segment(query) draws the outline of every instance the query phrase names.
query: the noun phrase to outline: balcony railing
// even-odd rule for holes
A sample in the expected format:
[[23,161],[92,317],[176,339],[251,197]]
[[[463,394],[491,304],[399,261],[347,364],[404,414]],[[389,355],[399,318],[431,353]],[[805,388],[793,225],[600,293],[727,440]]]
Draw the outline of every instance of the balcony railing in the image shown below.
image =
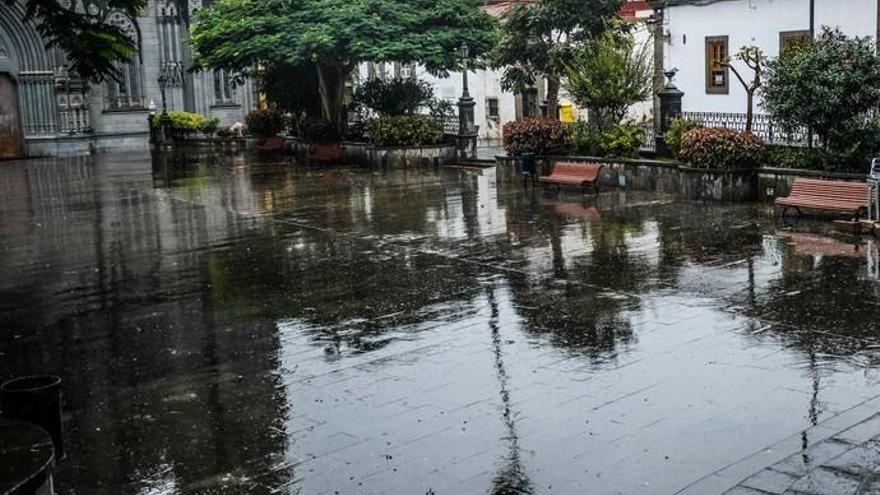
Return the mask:
[[63,134],[76,134],[91,132],[91,125],[88,101],[85,95],[80,92],[62,92],[57,95],[59,118],[59,132]]
[[124,96],[110,97],[105,97],[105,110],[110,111],[130,111],[143,110],[146,108],[143,97],[139,96],[123,95]]
[[[809,143],[809,131],[805,128],[798,128],[787,130],[781,125],[773,120],[771,116],[766,114],[755,114],[753,117],[752,132],[759,137],[767,144],[771,144],[806,147]],[[723,127],[738,131],[744,131],[746,127],[746,113],[698,112],[683,112],[682,117],[701,121],[705,127]],[[813,143],[817,142],[815,135]]]
[[60,129],[61,133],[74,134],[86,133],[91,131],[90,117],[88,107],[73,107],[60,110]]

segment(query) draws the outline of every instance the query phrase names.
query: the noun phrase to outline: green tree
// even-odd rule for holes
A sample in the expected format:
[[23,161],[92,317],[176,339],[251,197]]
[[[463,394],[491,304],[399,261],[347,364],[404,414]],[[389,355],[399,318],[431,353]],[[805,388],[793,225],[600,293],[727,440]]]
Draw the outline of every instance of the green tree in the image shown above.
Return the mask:
[[565,86],[577,104],[589,110],[591,123],[602,132],[618,125],[623,121],[630,106],[651,98],[653,79],[653,65],[649,56],[647,43],[638,47],[633,37],[608,30],[601,35],[584,43],[577,51],[571,62],[564,63],[566,79]]
[[[22,5],[24,10],[23,21],[33,21],[39,33],[48,46],[60,48],[67,56],[71,70],[80,77],[91,82],[101,82],[109,77],[115,78],[120,76],[115,62],[128,60],[135,55],[137,47],[120,28],[107,22],[101,13],[95,15],[64,7],[59,0],[0,0],[0,5],[13,6],[17,4]],[[105,5],[106,11],[120,11],[133,18],[147,5],[147,0],[108,0]]]
[[494,40],[494,23],[482,9],[480,0],[221,0],[201,11],[192,29],[197,68],[222,68],[246,73],[257,67],[271,67],[281,63],[298,64],[312,62],[316,70],[323,114],[340,132],[344,124],[343,94],[346,81],[358,63],[391,61],[422,64],[430,71],[437,73],[460,68],[462,62],[457,55],[457,48],[464,43],[478,56],[491,48]]
[[868,38],[850,38],[838,30],[825,27],[814,42],[804,44],[769,62],[766,69],[766,79],[762,91],[763,103],[768,112],[787,128],[809,127],[818,135],[825,150],[854,162],[863,160],[876,144],[876,124],[868,117],[880,104],[880,62],[875,54],[874,42]]
[[558,96],[562,77],[565,72],[564,63],[571,59],[583,43],[605,31],[616,19],[622,0],[538,0],[531,3],[516,3],[502,16],[499,41],[490,58],[492,67],[503,69],[502,87],[509,91],[523,91],[541,79],[547,79],[547,112],[549,117],[558,119]]

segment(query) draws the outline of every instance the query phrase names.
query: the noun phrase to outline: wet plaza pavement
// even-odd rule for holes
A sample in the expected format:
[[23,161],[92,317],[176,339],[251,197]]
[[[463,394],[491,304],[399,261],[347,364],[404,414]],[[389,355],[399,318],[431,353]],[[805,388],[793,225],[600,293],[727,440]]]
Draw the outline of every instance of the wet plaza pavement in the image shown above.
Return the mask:
[[826,221],[781,226],[768,206],[713,203],[614,189],[587,200],[572,192],[556,198],[528,189],[503,170],[453,168],[374,171],[354,168],[310,168],[233,156],[154,162],[146,155],[0,162],[0,378],[51,372],[64,378],[68,457],[58,468],[56,486],[61,494],[622,494],[801,493],[871,493],[880,455],[880,419],[880,360],[878,251],[871,241],[831,234]]

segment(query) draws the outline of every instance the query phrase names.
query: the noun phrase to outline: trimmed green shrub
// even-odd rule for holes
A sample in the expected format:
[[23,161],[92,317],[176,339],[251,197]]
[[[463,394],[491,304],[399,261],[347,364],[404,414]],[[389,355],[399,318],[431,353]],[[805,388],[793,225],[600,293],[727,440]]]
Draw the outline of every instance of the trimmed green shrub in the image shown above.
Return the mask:
[[503,145],[507,153],[512,156],[516,156],[526,153],[533,153],[543,155],[563,154],[568,151],[571,134],[570,128],[558,121],[544,118],[527,118],[506,123],[503,128]]
[[765,150],[762,141],[752,133],[734,131],[729,129],[716,127],[691,130],[684,134],[679,155],[680,159],[695,167],[729,169],[752,168],[760,165],[765,158]]
[[[195,113],[180,111],[169,111],[168,115],[170,119],[172,128],[175,132],[192,133],[202,131],[208,121],[205,117],[199,114]],[[161,123],[162,114],[157,114],[152,117],[152,122],[153,126],[158,127]]]
[[674,118],[669,124],[669,128],[664,135],[664,139],[667,147],[674,157],[678,157],[680,150],[682,137],[689,131],[696,129],[703,128],[704,126],[702,121],[696,119],[682,118]]
[[805,147],[781,146],[767,146],[767,165],[774,167],[800,169],[820,169],[824,168],[822,156],[822,152],[817,149],[811,150]]
[[286,120],[283,114],[273,109],[252,110],[246,117],[246,122],[248,130],[253,134],[259,137],[264,138],[272,137],[277,135],[285,129],[286,125]]
[[200,130],[205,134],[209,136],[213,136],[214,134],[218,132],[218,129],[220,121],[219,118],[209,118],[211,119],[206,119]]
[[600,131],[595,127],[583,122],[577,122],[574,127],[572,142],[576,153],[594,156],[626,158],[638,157],[639,150],[642,146],[645,130],[642,126],[635,124],[623,124],[615,126],[604,132]]
[[437,144],[443,141],[444,133],[442,125],[432,117],[415,115],[406,115],[402,116],[391,116],[375,118],[366,123],[366,132],[372,144],[379,146],[417,146]]

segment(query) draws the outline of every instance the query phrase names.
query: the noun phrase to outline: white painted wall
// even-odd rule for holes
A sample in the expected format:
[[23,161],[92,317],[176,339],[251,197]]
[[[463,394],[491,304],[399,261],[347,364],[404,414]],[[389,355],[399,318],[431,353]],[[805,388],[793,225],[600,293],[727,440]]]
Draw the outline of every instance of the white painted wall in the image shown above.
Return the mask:
[[[502,135],[502,128],[505,123],[515,119],[515,98],[513,93],[501,91],[501,73],[497,71],[484,70],[469,71],[469,93],[476,103],[475,110],[475,122],[479,129],[480,140],[491,142],[500,141]],[[456,105],[462,92],[462,73],[450,73],[448,77],[438,77],[431,74],[422,67],[417,67],[416,72],[416,77],[429,83],[434,87],[435,97],[445,99]],[[499,102],[499,120],[487,118],[488,108],[487,98],[497,98]],[[361,64],[358,70],[359,80],[366,81],[368,77],[367,64]],[[389,76],[394,75],[390,65],[385,71]]]
[[[809,0],[723,0],[701,6],[691,5],[670,6],[666,11],[665,27],[669,37],[665,50],[665,67],[680,69],[674,83],[685,93],[682,110],[744,113],[746,109],[745,91],[731,73],[730,93],[726,95],[707,94],[705,86],[705,38],[709,36],[729,36],[729,49],[732,56],[744,45],[759,45],[769,57],[777,57],[779,50],[780,32],[809,29]],[[838,27],[850,36],[875,37],[877,28],[877,0],[816,0],[816,30],[825,25]],[[748,78],[749,70],[742,65],[744,77]],[[761,112],[759,100],[757,111]]]
[[[645,23],[639,23],[634,26],[633,34],[637,47],[645,47],[648,60],[653,63],[653,36]],[[648,121],[653,119],[653,98],[649,98],[648,100],[638,103],[629,108],[628,118],[635,122],[639,122]]]
[[[469,93],[475,101],[475,122],[479,127],[479,135],[482,140],[489,141],[501,141],[503,124],[515,119],[515,98],[513,93],[501,91],[501,72],[488,70],[469,71]],[[425,80],[434,85],[436,97],[445,99],[456,104],[462,92],[462,73],[450,73],[449,77],[441,78],[433,76],[426,71],[420,68],[417,72],[419,78]],[[497,98],[499,102],[499,120],[487,118],[488,109],[487,98]]]

